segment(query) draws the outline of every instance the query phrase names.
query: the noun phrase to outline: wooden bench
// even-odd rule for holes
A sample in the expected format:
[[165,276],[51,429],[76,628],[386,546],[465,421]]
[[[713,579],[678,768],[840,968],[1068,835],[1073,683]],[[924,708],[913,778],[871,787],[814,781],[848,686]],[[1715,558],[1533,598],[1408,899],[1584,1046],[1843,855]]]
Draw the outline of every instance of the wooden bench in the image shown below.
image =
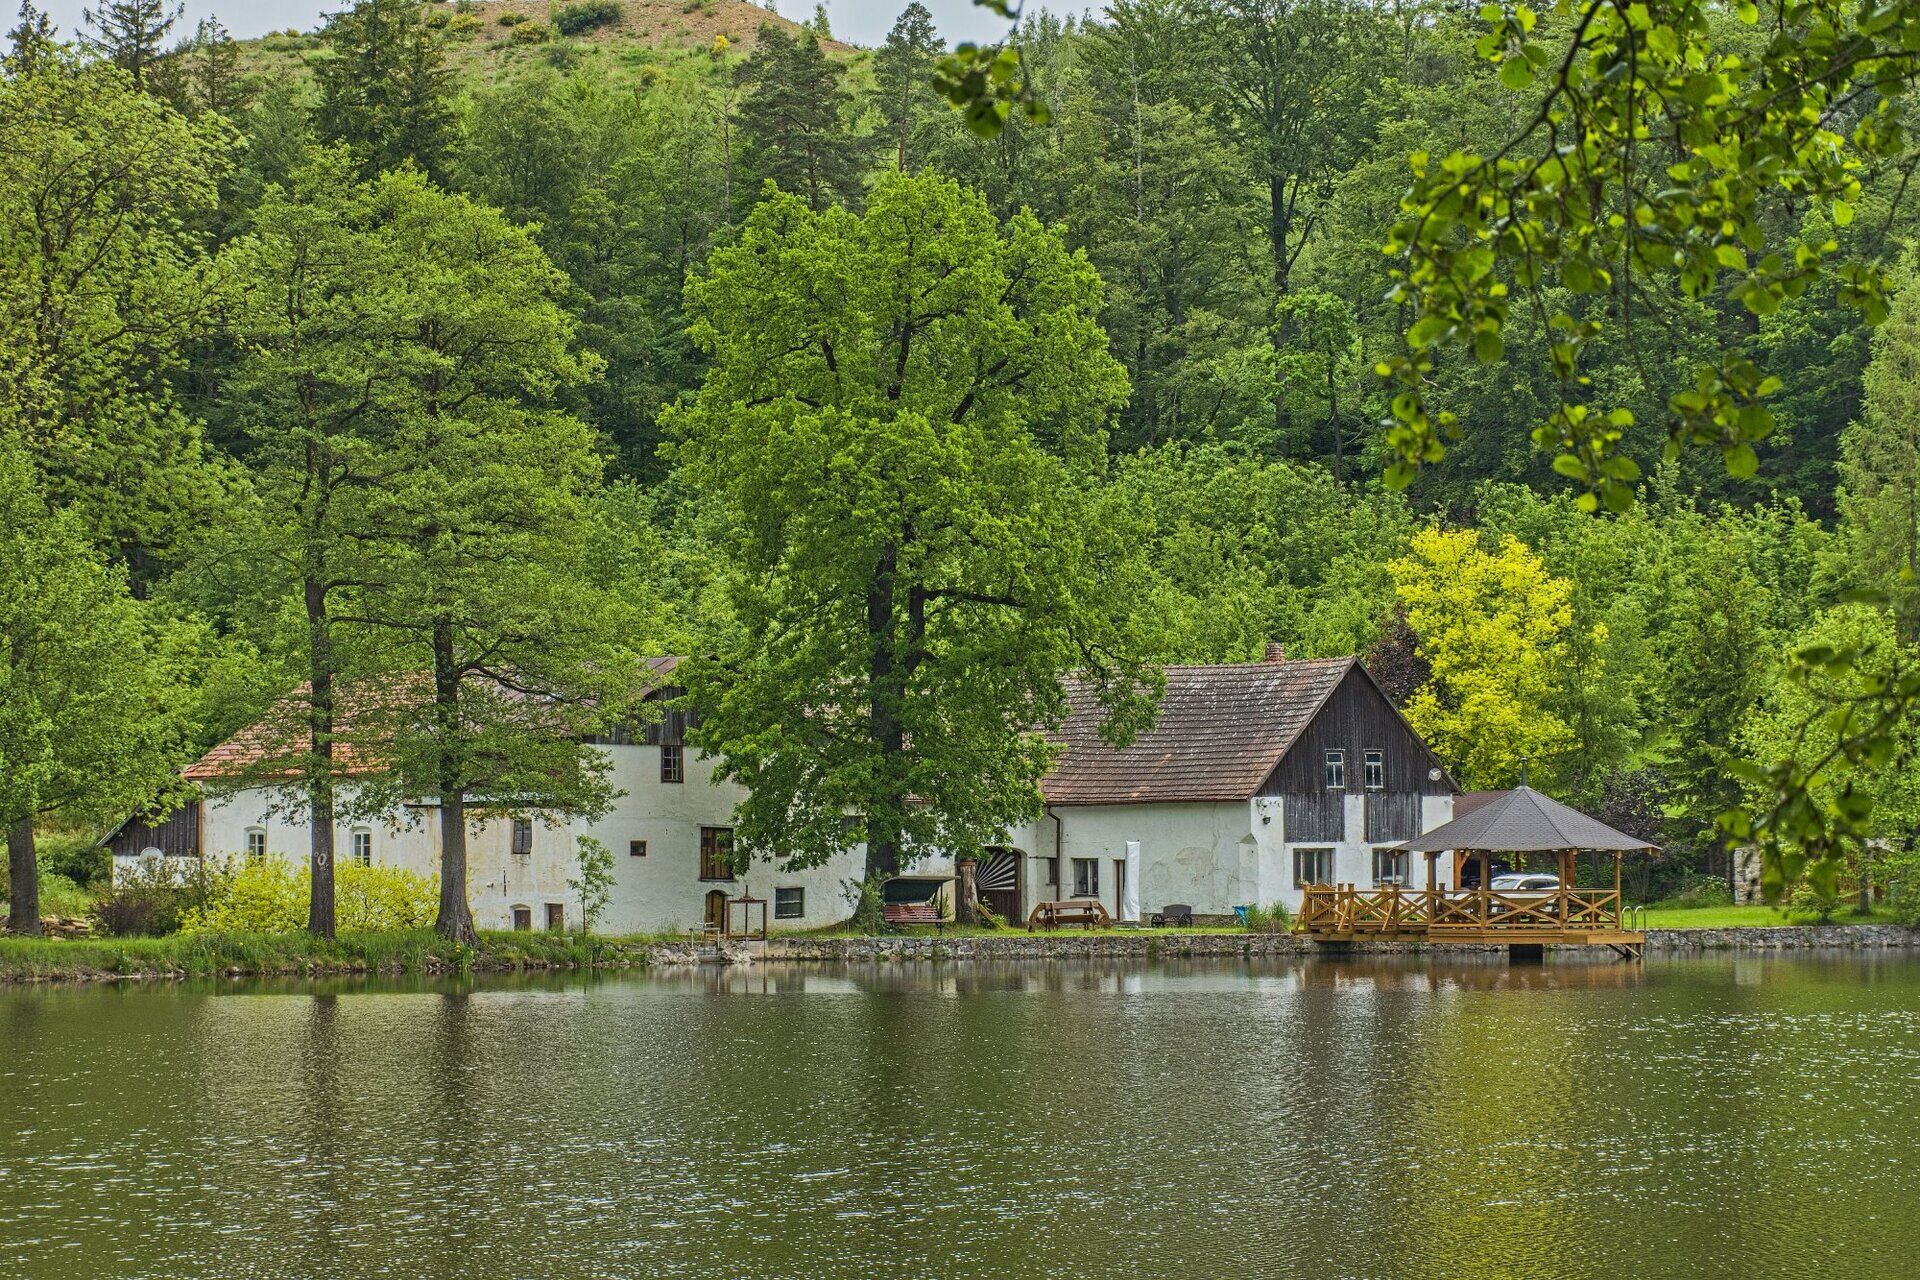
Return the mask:
[[1111,917],[1102,904],[1089,898],[1072,900],[1040,903],[1034,907],[1027,921],[1028,930],[1049,929],[1071,925],[1078,925],[1089,930],[1110,925]]
[[899,926],[914,925],[933,925],[939,930],[945,923],[941,910],[935,902],[883,905],[883,920],[889,925]]

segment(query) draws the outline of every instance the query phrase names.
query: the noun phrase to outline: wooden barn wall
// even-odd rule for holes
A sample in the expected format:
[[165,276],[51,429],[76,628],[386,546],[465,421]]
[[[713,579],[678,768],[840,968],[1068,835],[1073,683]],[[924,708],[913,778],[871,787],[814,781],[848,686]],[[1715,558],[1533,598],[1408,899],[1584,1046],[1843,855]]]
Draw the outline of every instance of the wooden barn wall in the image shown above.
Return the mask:
[[110,852],[116,856],[136,856],[151,848],[157,848],[169,856],[199,857],[200,853],[200,805],[188,803],[155,825],[137,818],[129,821],[109,842]]
[[1365,803],[1365,839],[1370,843],[1393,843],[1414,838],[1420,834],[1421,797],[1417,792],[1389,792],[1369,793]]
[[1283,804],[1284,839],[1289,843],[1314,842],[1338,843],[1344,840],[1344,792],[1323,789],[1317,792],[1301,792],[1286,794]]
[[1433,765],[1423,745],[1366,677],[1355,671],[1344,679],[1297,744],[1288,752],[1264,784],[1261,794],[1291,797],[1325,793],[1323,767],[1326,750],[1346,751],[1345,790],[1354,793],[1364,792],[1364,751],[1374,749],[1384,751],[1385,793],[1406,792],[1417,796],[1450,794],[1446,782],[1430,780],[1426,773]]

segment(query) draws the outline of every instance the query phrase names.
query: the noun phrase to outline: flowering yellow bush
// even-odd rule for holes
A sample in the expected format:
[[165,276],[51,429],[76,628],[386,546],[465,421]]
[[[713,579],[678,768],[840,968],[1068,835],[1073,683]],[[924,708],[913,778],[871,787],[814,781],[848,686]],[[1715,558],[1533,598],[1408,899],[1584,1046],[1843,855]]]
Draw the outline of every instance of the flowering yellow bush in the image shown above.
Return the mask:
[[[310,876],[308,869],[275,857],[252,861],[230,859],[211,872],[206,903],[183,914],[181,932],[288,932],[306,927]],[[413,929],[428,926],[437,914],[438,877],[422,876],[402,869],[345,863],[335,867],[337,926],[341,931],[380,931]]]

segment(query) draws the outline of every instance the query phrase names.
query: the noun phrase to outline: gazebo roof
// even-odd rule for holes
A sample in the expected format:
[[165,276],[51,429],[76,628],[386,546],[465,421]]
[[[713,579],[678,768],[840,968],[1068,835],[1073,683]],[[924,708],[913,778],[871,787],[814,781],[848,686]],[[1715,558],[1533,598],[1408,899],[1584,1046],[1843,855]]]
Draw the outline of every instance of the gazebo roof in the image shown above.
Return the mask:
[[1529,852],[1575,850],[1631,851],[1656,849],[1651,843],[1620,832],[1523,784],[1490,800],[1458,819],[1397,846],[1410,852],[1475,851],[1500,852]]

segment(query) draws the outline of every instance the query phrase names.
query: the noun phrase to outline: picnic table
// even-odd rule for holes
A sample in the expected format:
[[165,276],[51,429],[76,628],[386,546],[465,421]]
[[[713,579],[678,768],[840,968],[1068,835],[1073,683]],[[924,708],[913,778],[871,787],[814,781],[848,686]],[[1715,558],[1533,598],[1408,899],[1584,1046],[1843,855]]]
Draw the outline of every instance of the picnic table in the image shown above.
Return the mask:
[[1108,927],[1111,923],[1111,916],[1100,902],[1089,898],[1037,903],[1028,917],[1027,926],[1030,932],[1040,929],[1049,929],[1078,924],[1088,930],[1098,927]]

